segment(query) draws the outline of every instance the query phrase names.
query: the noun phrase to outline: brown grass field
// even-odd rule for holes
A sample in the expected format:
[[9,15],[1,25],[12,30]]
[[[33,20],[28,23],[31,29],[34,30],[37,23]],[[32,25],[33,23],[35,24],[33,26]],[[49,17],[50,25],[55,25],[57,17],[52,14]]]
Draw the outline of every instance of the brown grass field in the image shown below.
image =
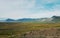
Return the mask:
[[[58,35],[60,36],[59,34],[60,34],[60,23],[17,23],[15,22],[15,23],[5,23],[5,22],[0,22],[0,38],[60,38],[60,37],[50,37],[50,35],[52,36],[55,36],[55,35],[58,36]],[[47,37],[42,37],[43,34],[45,36],[47,34]],[[57,32],[55,33],[55,32]],[[41,33],[43,33],[41,34]],[[58,30],[59,29],[59,30]],[[40,33],[40,34],[39,33]],[[54,34],[53,33],[54,33]],[[58,34],[57,34],[58,33]],[[50,35],[49,34],[50,34]],[[52,35],[51,34],[52,34]],[[34,35],[35,35],[35,36]],[[38,36],[37,36],[38,35]],[[34,37],[33,36],[34,36]],[[49,36],[49,37],[48,37]]]

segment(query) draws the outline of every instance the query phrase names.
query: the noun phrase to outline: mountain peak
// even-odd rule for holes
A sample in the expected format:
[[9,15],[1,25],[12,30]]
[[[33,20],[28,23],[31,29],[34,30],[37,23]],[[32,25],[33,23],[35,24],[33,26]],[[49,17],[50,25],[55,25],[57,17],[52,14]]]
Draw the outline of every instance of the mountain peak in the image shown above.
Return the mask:
[[13,19],[8,18],[8,19],[5,20],[7,21],[16,21]]
[[60,18],[60,16],[54,16],[51,18]]

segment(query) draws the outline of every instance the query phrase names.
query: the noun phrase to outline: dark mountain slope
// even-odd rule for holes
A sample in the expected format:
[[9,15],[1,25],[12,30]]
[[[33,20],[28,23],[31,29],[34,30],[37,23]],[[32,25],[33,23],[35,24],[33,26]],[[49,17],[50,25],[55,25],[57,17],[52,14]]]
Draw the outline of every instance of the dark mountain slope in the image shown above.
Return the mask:
[[54,19],[52,21],[56,22],[60,22],[60,16],[53,16],[52,18]]

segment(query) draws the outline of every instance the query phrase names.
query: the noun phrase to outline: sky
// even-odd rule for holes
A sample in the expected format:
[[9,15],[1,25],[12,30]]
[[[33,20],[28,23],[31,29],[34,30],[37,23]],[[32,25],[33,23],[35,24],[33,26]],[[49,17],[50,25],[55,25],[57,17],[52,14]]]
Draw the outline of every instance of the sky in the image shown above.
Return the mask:
[[60,0],[0,0],[0,18],[37,18],[50,17],[56,15],[56,16],[60,16]]

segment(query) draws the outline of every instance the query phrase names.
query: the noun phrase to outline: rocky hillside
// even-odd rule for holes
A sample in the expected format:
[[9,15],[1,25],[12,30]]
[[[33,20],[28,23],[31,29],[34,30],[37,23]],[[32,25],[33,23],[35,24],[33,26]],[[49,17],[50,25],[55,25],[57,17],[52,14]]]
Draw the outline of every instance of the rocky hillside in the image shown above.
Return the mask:
[[27,32],[20,37],[23,38],[60,38],[60,28],[48,28],[50,29],[45,29],[35,30],[28,32]]

